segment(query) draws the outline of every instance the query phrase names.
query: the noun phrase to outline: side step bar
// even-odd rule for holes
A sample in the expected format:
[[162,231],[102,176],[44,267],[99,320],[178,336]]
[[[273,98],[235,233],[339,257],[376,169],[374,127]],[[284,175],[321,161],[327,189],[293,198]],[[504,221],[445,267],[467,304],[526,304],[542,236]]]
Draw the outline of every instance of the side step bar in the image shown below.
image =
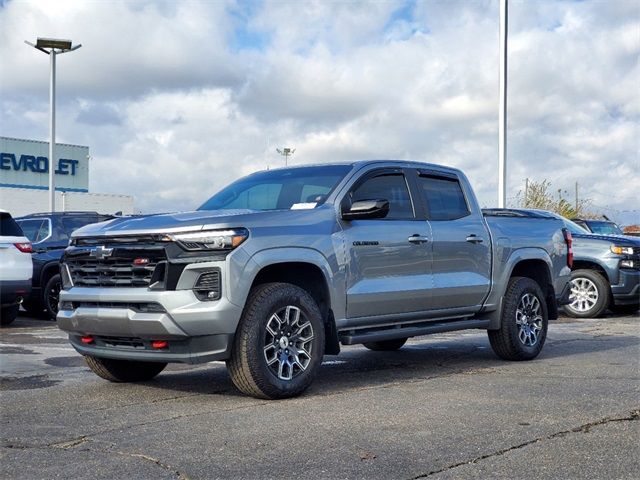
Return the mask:
[[378,328],[374,329],[350,330],[339,332],[339,340],[344,345],[361,344],[359,343],[390,340],[452,331],[470,329],[488,329],[491,320],[479,319],[472,319],[470,320],[463,320],[443,322],[426,322],[418,324],[412,324],[405,326],[401,326],[382,329]]

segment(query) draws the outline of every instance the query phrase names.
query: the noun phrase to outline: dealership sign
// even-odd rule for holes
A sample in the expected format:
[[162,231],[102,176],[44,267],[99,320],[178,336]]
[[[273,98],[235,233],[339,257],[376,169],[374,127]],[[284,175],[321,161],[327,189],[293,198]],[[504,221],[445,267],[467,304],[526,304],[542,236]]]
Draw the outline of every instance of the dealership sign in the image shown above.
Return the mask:
[[[37,141],[0,137],[0,187],[7,187],[41,189],[48,189],[48,182],[50,163],[48,157],[48,142]],[[82,146],[62,144],[56,144],[56,155],[59,159],[55,163],[56,189],[66,191],[77,191],[84,192],[88,191],[88,166],[89,158],[88,147]]]
[[[47,157],[21,154],[18,158],[14,153],[6,153],[2,152],[0,155],[0,169],[4,170],[27,171],[38,173],[49,173],[49,162]],[[76,175],[77,166],[80,161],[71,159],[59,159],[57,168],[54,174],[65,175]]]

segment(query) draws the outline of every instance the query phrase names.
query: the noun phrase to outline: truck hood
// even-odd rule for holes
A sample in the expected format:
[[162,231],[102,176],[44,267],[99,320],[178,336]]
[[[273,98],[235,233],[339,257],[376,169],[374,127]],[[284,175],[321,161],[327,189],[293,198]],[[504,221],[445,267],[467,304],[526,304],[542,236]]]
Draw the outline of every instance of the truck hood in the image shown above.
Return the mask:
[[225,210],[197,211],[177,213],[169,213],[117,218],[109,221],[88,225],[73,232],[72,237],[110,236],[161,233],[168,233],[184,231],[196,231],[204,229],[233,228],[243,227],[279,225],[294,225],[308,223],[316,223],[320,219],[325,220],[328,215],[334,215],[332,205],[322,205],[315,208],[306,210],[285,210],[267,211],[245,210]]
[[577,239],[589,239],[594,240],[607,241],[619,245],[640,246],[640,237],[627,236],[623,235],[610,235],[594,234],[590,233],[580,234],[575,233],[571,235]]

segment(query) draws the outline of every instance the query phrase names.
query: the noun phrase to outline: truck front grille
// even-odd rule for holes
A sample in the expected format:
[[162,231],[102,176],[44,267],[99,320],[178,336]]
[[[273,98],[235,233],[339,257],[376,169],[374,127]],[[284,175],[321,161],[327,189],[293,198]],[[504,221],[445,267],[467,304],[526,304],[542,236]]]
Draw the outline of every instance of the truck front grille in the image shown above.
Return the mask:
[[148,287],[154,270],[159,262],[166,260],[164,249],[155,247],[147,249],[141,248],[130,249],[114,247],[109,257],[97,258],[93,255],[96,249],[84,249],[70,252],[65,256],[64,263],[68,266],[72,281],[74,286],[87,287]]

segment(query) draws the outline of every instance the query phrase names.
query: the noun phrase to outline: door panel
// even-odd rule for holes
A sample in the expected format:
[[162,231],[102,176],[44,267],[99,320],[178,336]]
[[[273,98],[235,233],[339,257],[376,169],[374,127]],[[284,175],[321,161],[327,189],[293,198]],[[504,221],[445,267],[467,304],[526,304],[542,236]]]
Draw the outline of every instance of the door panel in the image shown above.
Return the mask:
[[389,212],[384,219],[355,220],[342,222],[346,250],[348,258],[347,273],[347,314],[349,318],[412,312],[428,309],[429,293],[432,286],[429,242],[431,238],[428,224],[422,219],[417,218],[403,169],[376,169],[365,174],[344,197],[343,204],[350,205],[353,201],[379,199],[389,201]]
[[[473,307],[480,304],[490,289],[490,271],[491,265],[490,240],[482,221],[470,216],[462,219],[446,221],[430,221],[432,230],[433,279],[434,283],[431,308]],[[477,239],[482,239],[482,243],[471,243],[465,239],[474,233]]]
[[482,215],[479,211],[473,211],[463,192],[458,178],[454,175],[442,176],[422,173],[418,178],[419,190],[426,207],[432,236],[431,250],[432,258],[433,288],[430,307],[434,309],[468,307],[472,310],[475,306],[480,305],[490,289],[491,275],[491,247],[489,234]]
[[430,248],[429,243],[416,244],[408,242],[409,236],[418,235],[430,238],[426,222],[419,221],[356,220],[344,229],[345,242],[348,253],[347,294],[347,314],[348,318],[420,311],[429,309],[429,293],[432,287]]

